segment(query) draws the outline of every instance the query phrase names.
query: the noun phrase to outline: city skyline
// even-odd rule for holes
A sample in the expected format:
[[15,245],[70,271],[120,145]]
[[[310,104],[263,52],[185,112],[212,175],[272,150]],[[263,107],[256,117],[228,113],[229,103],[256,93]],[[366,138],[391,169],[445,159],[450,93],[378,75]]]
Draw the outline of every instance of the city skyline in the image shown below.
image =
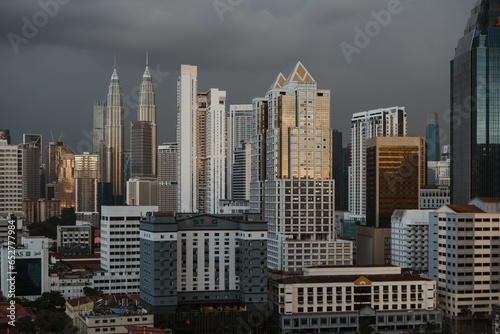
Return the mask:
[[[401,0],[397,14],[392,15],[389,24],[378,25],[380,32],[355,53],[347,57],[340,46],[343,42],[355,46],[356,28],[364,29],[377,20],[373,14],[388,10],[388,1],[374,1],[367,4],[354,4],[343,1],[334,4],[303,1],[277,3],[241,2],[222,14],[212,2],[202,3],[163,4],[151,1],[150,8],[138,10],[135,3],[125,3],[118,7],[114,2],[77,4],[63,0],[53,12],[46,11],[38,4],[2,3],[0,32],[4,35],[0,47],[3,57],[1,88],[5,93],[5,108],[14,111],[4,113],[4,127],[11,130],[12,143],[19,143],[22,133],[41,133],[47,142],[63,133],[62,139],[77,154],[92,149],[92,101],[104,99],[109,74],[113,65],[113,55],[117,54],[117,67],[123,87],[126,125],[134,121],[139,88],[137,79],[144,71],[144,53],[148,51],[157,100],[158,143],[175,140],[175,87],[180,64],[189,63],[199,66],[199,91],[206,91],[212,86],[228,91],[228,104],[250,103],[253,98],[261,94],[261,87],[272,81],[277,70],[291,70],[298,60],[306,64],[320,85],[335,92],[332,102],[331,127],[341,131],[347,144],[349,121],[352,113],[392,105],[405,105],[412,120],[408,133],[423,135],[427,111],[438,112],[441,126],[446,131],[446,124],[442,119],[449,107],[449,63],[473,3],[433,2],[428,1],[416,2]],[[23,24],[42,16],[44,12],[48,22],[42,22],[30,38],[23,36]],[[114,6],[123,10],[124,15],[101,18],[100,14]],[[92,31],[84,35],[75,33],[78,28],[86,28],[89,15],[93,17]],[[197,46],[211,38],[214,43],[203,52],[196,51]],[[18,99],[21,84],[31,99]],[[424,40],[428,48],[417,47],[415,40]],[[25,40],[16,46],[12,39],[16,35]],[[261,38],[267,30],[276,32],[275,36]],[[177,33],[165,38],[163,32],[174,29]],[[262,50],[258,57],[250,56],[256,47]],[[425,55],[420,49],[433,49],[432,55]],[[129,144],[130,134],[126,128],[125,143]],[[135,22],[137,27],[124,33]],[[72,123],[65,116],[70,110]],[[424,19],[431,24],[419,25]],[[384,85],[377,84],[384,77]],[[450,21],[443,25],[442,18]],[[321,46],[311,52],[315,45]]]

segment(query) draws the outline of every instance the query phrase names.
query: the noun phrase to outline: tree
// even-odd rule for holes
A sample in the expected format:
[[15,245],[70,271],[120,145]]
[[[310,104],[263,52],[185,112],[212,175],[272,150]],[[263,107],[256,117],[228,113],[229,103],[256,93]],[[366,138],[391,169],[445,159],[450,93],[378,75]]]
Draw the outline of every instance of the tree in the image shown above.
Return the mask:
[[85,296],[91,297],[95,297],[100,296],[104,293],[100,290],[98,290],[94,288],[86,286],[86,287],[83,288],[83,292]]
[[65,300],[61,292],[53,290],[49,292],[45,292],[38,298],[37,298],[33,304],[33,307],[37,309],[37,316],[38,318],[38,313],[42,310],[54,311],[63,310],[65,306]]
[[56,311],[52,311],[45,309],[38,311],[35,323],[38,328],[40,328],[41,332],[60,332],[66,329],[71,327],[71,319],[64,313]]

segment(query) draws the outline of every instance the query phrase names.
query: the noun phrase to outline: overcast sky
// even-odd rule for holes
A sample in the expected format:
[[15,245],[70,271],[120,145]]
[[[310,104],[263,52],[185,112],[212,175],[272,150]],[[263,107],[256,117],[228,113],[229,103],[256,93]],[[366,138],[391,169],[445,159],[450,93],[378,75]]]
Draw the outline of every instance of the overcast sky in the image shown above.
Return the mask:
[[[228,104],[250,103],[254,97],[263,96],[280,71],[286,76],[300,59],[322,89],[332,89],[331,125],[344,133],[344,147],[348,142],[352,113],[384,107],[406,106],[410,134],[425,135],[426,116],[430,112],[439,112],[441,128],[448,128],[445,118],[449,105],[449,65],[475,0],[399,0],[337,0],[105,0],[9,0],[0,2],[0,92],[1,96],[0,127],[10,129],[13,143],[21,142],[23,133],[42,133],[44,143],[60,137],[78,153],[91,147],[93,101],[106,99],[115,54],[123,92],[127,96],[125,117],[126,139],[128,144],[130,122],[137,120],[136,95],[145,66],[145,53],[149,51],[149,61],[156,85],[158,142],[174,141],[176,121],[176,81],[182,64],[198,65],[198,89],[203,92],[214,86],[227,92]],[[359,36],[359,32],[368,30],[368,40]],[[374,13],[384,13],[377,23]]]

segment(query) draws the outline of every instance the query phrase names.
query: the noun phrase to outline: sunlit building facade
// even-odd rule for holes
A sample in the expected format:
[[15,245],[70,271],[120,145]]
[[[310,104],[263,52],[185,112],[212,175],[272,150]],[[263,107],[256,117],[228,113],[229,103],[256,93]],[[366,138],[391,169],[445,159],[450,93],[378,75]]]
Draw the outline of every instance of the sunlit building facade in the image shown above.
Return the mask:
[[[261,175],[262,203],[255,207],[263,207],[263,219],[268,222],[268,265],[271,269],[283,271],[301,271],[304,266],[316,264],[351,264],[351,242],[340,242],[335,241],[334,222],[334,182],[331,172],[330,90],[317,89],[317,84],[302,63],[298,62],[287,79],[280,73],[266,95],[267,105],[267,123],[266,140],[251,146],[260,153],[252,153],[252,157],[265,151],[265,169],[259,172],[252,167],[252,171]],[[252,176],[252,182],[260,182],[256,176]],[[264,110],[260,109],[253,112],[261,114]]]

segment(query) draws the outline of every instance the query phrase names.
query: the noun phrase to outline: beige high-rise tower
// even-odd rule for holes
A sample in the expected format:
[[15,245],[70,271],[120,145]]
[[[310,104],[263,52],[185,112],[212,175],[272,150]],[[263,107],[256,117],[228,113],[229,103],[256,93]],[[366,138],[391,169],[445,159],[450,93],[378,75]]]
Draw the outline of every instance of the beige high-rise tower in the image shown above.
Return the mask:
[[[336,242],[334,232],[334,183],[331,172],[330,90],[317,89],[317,84],[305,67],[299,61],[287,78],[280,73],[267,93],[267,128],[264,145],[251,144],[253,150],[264,150],[266,159],[264,174],[253,170],[254,175],[260,174],[263,181],[252,177],[252,182],[262,182],[263,205],[256,206],[264,208],[263,217],[268,223],[268,267],[279,271],[298,271],[309,265],[340,265],[351,264],[351,255],[352,245],[348,242]],[[261,113],[260,109],[254,113]]]

